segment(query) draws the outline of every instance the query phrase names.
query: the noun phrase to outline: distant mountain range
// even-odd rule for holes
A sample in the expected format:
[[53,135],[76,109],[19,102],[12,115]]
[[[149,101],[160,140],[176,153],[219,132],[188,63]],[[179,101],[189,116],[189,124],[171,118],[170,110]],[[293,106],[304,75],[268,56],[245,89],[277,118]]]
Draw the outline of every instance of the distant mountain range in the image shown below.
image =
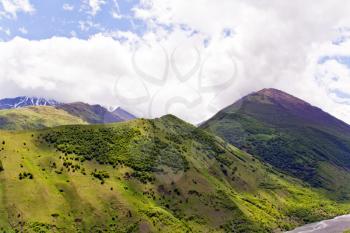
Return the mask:
[[306,102],[276,89],[265,89],[244,97],[221,111],[205,123],[201,127],[218,135],[234,145],[245,150],[282,171],[302,179],[315,187],[322,187],[345,195],[349,195],[350,189],[349,179],[350,159],[350,126],[318,108],[313,106]]
[[[109,111],[100,105],[91,105],[83,102],[67,103],[61,103],[54,100],[36,97],[31,97],[21,96],[23,97],[8,98],[0,100],[0,124],[0,128],[7,129],[24,129],[37,128],[50,127],[65,124],[78,124],[76,123],[98,124],[118,122],[135,119],[136,117],[119,107],[113,111]],[[45,109],[40,109],[41,107],[45,107]],[[63,110],[66,114],[62,114]],[[80,122],[76,120],[80,118]]]
[[89,123],[94,124],[108,123],[119,122],[134,119],[137,117],[127,112],[121,108],[118,108],[112,112],[108,110],[100,105],[91,105],[86,103],[80,102],[74,102],[76,103],[60,104],[54,107],[58,108],[56,109],[61,109],[71,114],[80,118]]
[[44,98],[35,97],[19,96],[21,97],[10,98],[0,99],[0,109],[11,109],[24,107],[29,106],[56,106],[60,103],[54,100],[48,100]]

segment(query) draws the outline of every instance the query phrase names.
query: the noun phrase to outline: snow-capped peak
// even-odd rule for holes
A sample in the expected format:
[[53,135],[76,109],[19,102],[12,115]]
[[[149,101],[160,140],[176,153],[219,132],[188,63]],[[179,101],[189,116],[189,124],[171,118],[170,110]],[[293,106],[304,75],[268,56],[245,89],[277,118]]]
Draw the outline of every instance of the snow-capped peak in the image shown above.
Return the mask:
[[59,104],[60,103],[54,100],[37,97],[19,96],[21,97],[10,98],[0,99],[0,109],[10,109],[23,107],[30,106],[55,106]]

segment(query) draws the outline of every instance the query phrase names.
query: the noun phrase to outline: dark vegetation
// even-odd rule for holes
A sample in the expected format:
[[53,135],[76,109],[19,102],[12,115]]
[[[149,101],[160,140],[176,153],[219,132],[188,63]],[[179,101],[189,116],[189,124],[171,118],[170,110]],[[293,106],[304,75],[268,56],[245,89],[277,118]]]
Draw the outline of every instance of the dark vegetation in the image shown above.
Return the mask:
[[4,169],[1,159],[0,162],[0,172],[4,171]]
[[[200,129],[187,125],[183,126],[183,123],[177,125],[172,121],[178,121],[178,119],[172,116],[168,116],[156,121],[143,120],[142,129],[122,124],[117,126],[109,127],[100,126],[96,127],[67,126],[54,129],[42,135],[40,140],[44,141],[66,155],[75,155],[79,156],[84,160],[96,160],[101,164],[105,164],[113,166],[120,164],[127,166],[135,170],[130,176],[138,179],[144,183],[154,180],[152,173],[162,171],[164,166],[169,167],[175,171],[186,171],[190,168],[184,154],[191,153],[194,146],[211,158],[216,158],[220,161],[224,162],[220,155],[226,152],[213,136]],[[175,131],[166,131],[167,124],[171,124]],[[71,166],[71,162],[65,162],[63,165],[67,167]],[[193,138],[195,143],[191,142],[187,142],[188,138]],[[141,132],[146,129],[146,133]]]
[[110,177],[108,173],[109,172],[103,171],[98,171],[96,170],[92,172],[91,175],[101,181],[102,185],[104,183],[105,179],[109,178]]
[[26,172],[21,173],[19,174],[19,178],[20,180],[25,179],[33,179],[34,177],[32,173]]

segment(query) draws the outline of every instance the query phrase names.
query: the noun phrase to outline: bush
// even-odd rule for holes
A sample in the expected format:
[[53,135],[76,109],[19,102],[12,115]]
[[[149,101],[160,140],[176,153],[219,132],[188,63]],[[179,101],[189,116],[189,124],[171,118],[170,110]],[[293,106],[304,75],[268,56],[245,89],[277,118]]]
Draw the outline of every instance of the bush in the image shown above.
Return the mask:
[[104,183],[104,179],[108,178],[110,177],[108,173],[105,171],[95,171],[91,173],[92,176],[98,179],[102,182]]
[[131,177],[137,178],[139,180],[143,183],[151,182],[154,181],[154,177],[150,174],[146,172],[140,172],[136,171],[131,174]]
[[28,172],[24,172],[19,174],[19,178],[20,180],[25,179],[33,179],[34,178],[33,174],[32,174]]

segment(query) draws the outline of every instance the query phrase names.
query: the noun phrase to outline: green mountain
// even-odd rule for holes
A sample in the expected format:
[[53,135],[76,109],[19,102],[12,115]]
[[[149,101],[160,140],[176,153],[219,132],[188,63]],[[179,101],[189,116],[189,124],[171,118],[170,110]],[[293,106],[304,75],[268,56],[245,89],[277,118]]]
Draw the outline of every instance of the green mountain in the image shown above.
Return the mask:
[[57,109],[55,107],[45,106],[39,106],[35,107],[28,107],[12,109],[0,110],[0,129],[13,130],[20,130],[37,129],[62,125],[75,124],[87,124],[87,122],[77,117],[70,114],[63,110]]
[[248,154],[230,145],[212,134],[188,124],[173,116],[168,115],[159,119],[151,120],[140,119],[107,125],[88,125],[62,126],[50,129],[17,132],[0,130],[0,231],[7,232],[276,232],[309,222],[345,213],[350,207],[349,203],[337,203],[329,198],[322,190],[310,187],[299,180],[282,174]]
[[350,176],[350,126],[315,107],[299,99],[281,91],[273,89],[266,89],[249,95],[224,109],[202,125],[201,127],[220,136],[230,143],[256,156],[281,171],[302,179],[315,187],[321,187],[338,194],[338,198],[349,198],[350,186],[349,180]]

